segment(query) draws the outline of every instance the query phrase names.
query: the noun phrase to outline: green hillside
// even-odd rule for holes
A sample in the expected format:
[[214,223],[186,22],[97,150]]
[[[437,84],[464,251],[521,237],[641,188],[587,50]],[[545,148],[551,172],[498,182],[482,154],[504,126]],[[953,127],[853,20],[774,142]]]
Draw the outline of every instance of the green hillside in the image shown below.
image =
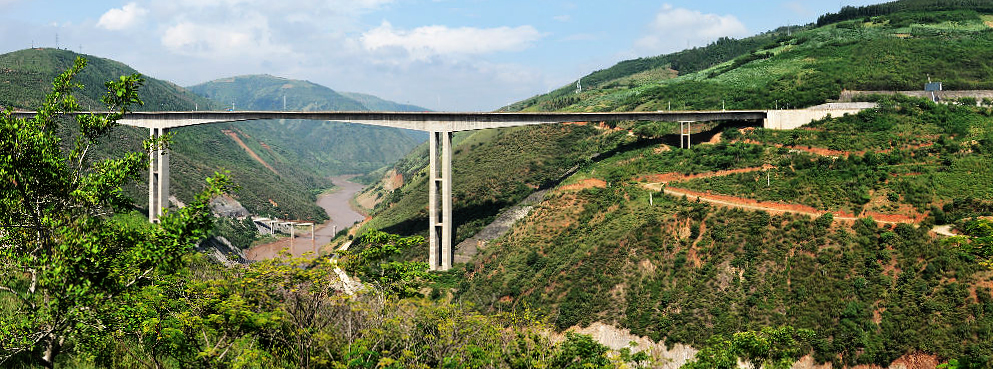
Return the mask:
[[[255,152],[266,161],[273,161],[295,166],[320,177],[347,174],[365,174],[394,163],[427,138],[423,133],[390,128],[330,122],[288,121],[264,120],[238,126],[257,145]],[[283,110],[283,97],[286,97],[286,110],[300,111],[345,110],[359,111],[378,110],[383,107],[393,107],[414,110],[426,110],[419,107],[401,105],[369,95],[356,94],[362,102],[345,96],[323,86],[306,81],[288,79],[266,75],[253,75],[219,79],[190,87],[195,93],[219,102],[234,101],[236,110]],[[363,102],[369,103],[372,107],[364,106]]]
[[[962,367],[987,367],[993,360],[993,282],[991,237],[974,217],[993,214],[993,101],[969,99],[942,104],[902,97],[873,98],[881,107],[854,116],[834,117],[789,132],[757,129],[730,122],[707,125],[697,131],[693,149],[674,149],[672,131],[635,122],[529,127],[457,134],[454,163],[456,242],[471,236],[503,209],[543,186],[555,189],[505,236],[487,245],[472,261],[445,274],[435,289],[489,312],[540,310],[559,329],[605,322],[670,345],[680,342],[703,348],[713,336],[785,325],[815,330],[812,358],[839,366],[862,364],[888,365],[903,355],[918,353],[940,360],[958,359]],[[993,11],[985,1],[928,2],[900,1],[878,7],[852,8],[824,17],[819,25],[783,28],[742,40],[722,39],[707,47],[624,62],[583,77],[583,91],[577,94],[573,85],[511,105],[509,110],[619,111],[632,110],[707,109],[756,109],[812,106],[837,99],[842,90],[920,90],[929,76],[949,89],[992,89]],[[378,194],[382,199],[369,226],[410,234],[426,233],[425,150],[418,150],[394,167],[406,186]],[[950,223],[963,237],[944,238],[931,231],[934,225]],[[426,248],[408,253],[409,258],[426,259]]]
[[510,110],[561,110],[578,111],[720,109],[764,109],[811,106],[837,98],[841,90],[921,90],[929,78],[942,82],[947,90],[993,89],[993,71],[990,67],[993,51],[989,46],[993,39],[989,16],[973,9],[920,12],[899,12],[876,16],[866,16],[821,26],[791,27],[740,40],[722,39],[708,46],[673,54],[622,62],[610,68],[583,77],[584,92],[576,94],[573,85],[511,105]]
[[[89,62],[88,67],[77,77],[77,82],[84,86],[84,90],[77,96],[83,108],[101,108],[100,98],[106,91],[103,84],[110,78],[139,73],[132,68],[119,62],[90,55],[82,55],[66,50],[46,49],[28,49],[0,55],[0,106],[18,108],[33,108],[43,101],[46,93],[50,91],[53,79],[57,74],[71,66],[77,56],[85,56]],[[172,83],[145,76],[146,82],[142,89],[143,107],[135,107],[136,110],[193,110],[197,107],[202,110],[217,108],[212,102]]]

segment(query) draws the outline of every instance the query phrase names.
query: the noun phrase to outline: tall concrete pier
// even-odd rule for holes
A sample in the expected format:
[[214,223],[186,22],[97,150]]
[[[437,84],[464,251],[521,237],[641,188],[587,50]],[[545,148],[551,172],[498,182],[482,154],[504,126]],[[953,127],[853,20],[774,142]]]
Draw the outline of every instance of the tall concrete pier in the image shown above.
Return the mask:
[[[149,222],[158,222],[163,213],[164,209],[169,208],[169,158],[168,151],[164,149],[161,145],[157,145],[150,150],[149,193]],[[150,138],[154,143],[168,133],[168,128],[150,128]]]
[[453,131],[441,131],[439,132],[431,132],[429,141],[429,169],[430,173],[429,190],[429,262],[434,270],[447,270],[451,268],[454,259],[452,216],[452,167],[451,163],[452,151],[452,141]]

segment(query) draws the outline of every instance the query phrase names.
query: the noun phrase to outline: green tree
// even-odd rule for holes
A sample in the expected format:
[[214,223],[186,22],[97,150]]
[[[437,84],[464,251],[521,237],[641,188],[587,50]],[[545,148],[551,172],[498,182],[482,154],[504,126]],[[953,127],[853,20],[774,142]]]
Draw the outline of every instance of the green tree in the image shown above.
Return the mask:
[[685,364],[683,368],[695,369],[712,368],[736,368],[739,359],[745,362],[749,367],[754,368],[764,367],[774,369],[790,368],[801,356],[810,351],[810,342],[814,337],[814,332],[807,329],[797,329],[791,326],[783,326],[778,328],[766,327],[758,331],[735,332],[730,338],[719,335],[712,337],[706,346],[698,352],[694,360]]
[[[123,184],[138,177],[148,166],[147,153],[131,152],[117,158],[95,160],[87,155],[98,139],[106,135],[133,106],[142,104],[137,92],[144,80],[138,75],[122,76],[119,80],[106,82],[107,93],[102,99],[110,112],[105,114],[74,114],[80,108],[72,93],[83,87],[72,80],[86,66],[86,60],[79,57],[70,68],[55,79],[52,90],[33,118],[18,119],[7,109],[0,118],[0,277],[0,362],[26,360],[51,368],[62,351],[71,345],[79,352],[89,352],[105,343],[108,328],[122,324],[113,320],[115,305],[150,283],[153,275],[172,273],[181,267],[183,257],[201,237],[206,236],[212,219],[208,206],[209,198],[229,188],[227,177],[220,175],[207,181],[210,187],[185,208],[166,214],[158,225],[136,223],[114,213],[130,204],[120,191]],[[60,127],[73,116],[78,129],[72,143],[67,144],[59,137]],[[163,141],[146,142],[146,148],[167,144]]]
[[401,254],[406,249],[424,244],[424,238],[420,236],[403,237],[376,230],[369,230],[357,239],[352,247],[360,247],[361,251],[355,254],[349,253],[342,253],[341,264],[351,275],[362,278],[367,282],[377,283],[384,292],[390,295],[402,298],[420,295],[419,289],[435,277],[428,272],[430,268],[428,263],[404,261],[386,261]]
[[566,340],[559,345],[558,350],[551,362],[551,366],[557,368],[605,368],[610,367],[610,362],[606,355],[608,348],[592,339],[590,335],[576,334],[569,331],[566,335]]

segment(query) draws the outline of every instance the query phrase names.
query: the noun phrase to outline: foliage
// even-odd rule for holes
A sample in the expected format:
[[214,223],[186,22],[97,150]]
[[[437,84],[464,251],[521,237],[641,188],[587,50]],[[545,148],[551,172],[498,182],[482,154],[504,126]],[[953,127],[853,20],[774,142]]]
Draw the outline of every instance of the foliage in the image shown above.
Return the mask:
[[[822,26],[843,21],[878,16],[885,16],[900,12],[908,12],[920,16],[929,14],[940,13],[941,11],[956,10],[963,8],[970,8],[976,11],[993,12],[993,6],[984,1],[966,0],[946,0],[938,2],[923,0],[902,0],[885,3],[858,7],[848,6],[843,7],[838,13],[831,13],[823,15],[818,18],[817,25]],[[920,23],[933,23],[937,19],[931,18],[917,18]]]
[[954,236],[943,240],[947,247],[959,248],[962,252],[978,257],[980,264],[988,268],[993,269],[993,221],[986,219],[981,218],[965,221],[962,227],[964,235],[960,236]]
[[765,327],[758,331],[737,332],[728,337],[717,335],[708,339],[708,344],[697,353],[693,361],[688,362],[682,367],[687,369],[702,368],[723,368],[730,369],[737,368],[738,359],[742,359],[749,368],[760,368],[780,369],[791,368],[798,359],[810,351],[810,342],[815,336],[813,331],[805,329],[797,329],[790,326],[782,326],[777,328]]
[[[987,278],[972,256],[932,240],[927,228],[908,225],[880,227],[869,219],[848,226],[827,216],[816,218],[717,208],[701,203],[655,194],[653,207],[648,203],[648,194],[636,184],[615,186],[551,195],[513,233],[487,247],[465,270],[465,280],[458,285],[457,300],[474,302],[488,311],[507,311],[519,306],[536,306],[548,313],[560,330],[597,321],[619,324],[636,334],[672,344],[681,343],[702,347],[710,336],[784,325],[800,326],[819,332],[810,342],[816,361],[832,361],[837,365],[888,364],[903,354],[926,348],[937,355],[981,362],[991,341],[982,332],[993,323],[993,317],[985,310],[991,301],[988,290],[978,287],[975,299],[968,293],[976,282]],[[901,328],[908,326],[928,326],[927,334],[911,334]]]
[[[141,102],[136,93],[143,80],[139,75],[122,76],[119,80],[105,83],[109,92],[101,99],[111,112],[105,115],[75,114],[79,134],[71,145],[64,145],[57,134],[59,125],[80,107],[72,92],[81,87],[72,80],[86,66],[86,59],[79,58],[68,70],[55,79],[52,91],[32,119],[13,118],[8,109],[0,118],[0,144],[4,153],[0,162],[0,227],[0,275],[4,276],[0,293],[11,297],[0,318],[0,360],[32,360],[50,368],[69,341],[84,348],[104,344],[106,327],[115,323],[112,313],[118,304],[151,282],[154,274],[171,274],[180,267],[180,257],[205,235],[211,223],[208,206],[209,199],[229,187],[228,179],[221,174],[208,180],[209,188],[195,198],[190,205],[163,217],[160,224],[140,226],[112,215],[128,202],[121,196],[121,186],[147,169],[147,154],[135,151],[120,158],[94,161],[87,155],[94,141],[110,132],[122,115]],[[147,142],[146,147],[167,143]]]
[[387,295],[403,298],[407,297],[420,296],[419,290],[426,282],[433,280],[433,275],[428,273],[430,267],[427,263],[410,261],[385,261],[396,257],[406,250],[422,245],[426,241],[420,236],[403,237],[376,230],[368,230],[355,240],[354,245],[361,250],[357,254],[343,253],[342,258],[342,264],[345,270],[365,279],[373,279]]

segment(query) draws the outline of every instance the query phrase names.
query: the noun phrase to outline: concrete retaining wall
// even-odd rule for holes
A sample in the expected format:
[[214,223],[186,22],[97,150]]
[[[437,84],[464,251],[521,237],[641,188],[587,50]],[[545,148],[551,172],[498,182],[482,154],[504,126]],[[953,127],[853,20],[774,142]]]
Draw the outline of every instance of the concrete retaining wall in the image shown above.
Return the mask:
[[779,129],[784,130],[797,128],[816,120],[820,120],[829,116],[838,117],[848,114],[856,114],[864,109],[856,108],[851,108],[847,109],[816,109],[794,110],[771,110],[767,112],[767,118],[764,122],[763,127],[767,129]]

